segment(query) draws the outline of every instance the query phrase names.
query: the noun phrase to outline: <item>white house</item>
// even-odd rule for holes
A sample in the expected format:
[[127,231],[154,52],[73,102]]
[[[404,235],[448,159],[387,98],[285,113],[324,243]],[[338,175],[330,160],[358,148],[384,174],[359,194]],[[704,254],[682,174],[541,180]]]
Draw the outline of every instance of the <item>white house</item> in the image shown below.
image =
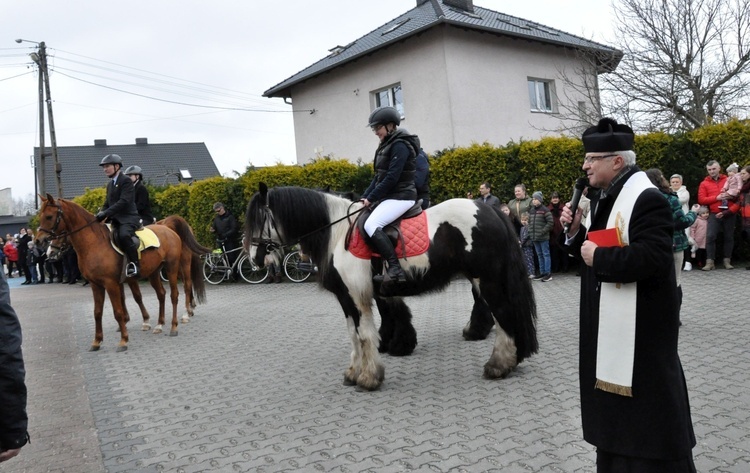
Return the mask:
[[597,74],[614,70],[622,57],[619,50],[587,40],[532,22],[475,6],[471,0],[417,0],[414,8],[351,43],[333,48],[331,54],[266,91],[263,96],[284,98],[294,108],[294,119],[297,160],[300,165],[320,155],[366,162],[372,161],[376,143],[366,122],[370,112],[380,105],[394,105],[402,113],[402,126],[419,135],[427,152],[484,141],[499,145],[522,139],[534,139],[551,134],[596,108],[598,103]]

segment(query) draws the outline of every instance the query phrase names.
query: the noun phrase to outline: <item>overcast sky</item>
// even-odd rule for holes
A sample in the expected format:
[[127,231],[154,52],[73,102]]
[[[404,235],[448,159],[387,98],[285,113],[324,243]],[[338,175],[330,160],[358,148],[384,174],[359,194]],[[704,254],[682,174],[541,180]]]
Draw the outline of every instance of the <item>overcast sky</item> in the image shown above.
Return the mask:
[[[15,38],[47,43],[57,146],[92,146],[95,139],[106,139],[109,144],[133,144],[136,137],[148,137],[149,143],[204,142],[221,173],[228,177],[252,164],[296,163],[292,110],[279,99],[262,98],[263,92],[327,55],[329,49],[352,41],[414,7],[417,0],[275,0],[271,1],[179,0],[112,2],[85,0],[40,0],[32,4],[15,0],[0,1],[0,189],[11,187],[15,199],[35,192],[31,158],[34,146],[39,146],[38,79],[29,54],[38,47],[32,43],[15,44]],[[603,43],[610,43],[612,14],[609,0],[475,0],[475,5],[533,21]],[[51,146],[47,125],[45,144]]]

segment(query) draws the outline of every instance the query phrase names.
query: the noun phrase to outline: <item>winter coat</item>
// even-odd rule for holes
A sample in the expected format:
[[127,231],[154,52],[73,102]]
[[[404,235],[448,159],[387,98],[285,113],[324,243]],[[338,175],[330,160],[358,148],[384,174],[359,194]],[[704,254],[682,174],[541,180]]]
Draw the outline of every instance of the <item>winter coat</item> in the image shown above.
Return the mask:
[[[727,179],[726,175],[720,174],[718,180],[714,180],[710,176],[706,176],[699,186],[698,191],[698,204],[709,207],[710,213],[714,214],[722,212],[719,208],[721,202],[715,199],[721,193]],[[739,204],[736,202],[729,202],[729,208],[723,211],[725,214],[730,214],[737,213],[739,209]]]
[[223,215],[216,214],[213,221],[212,225],[217,239],[232,242],[236,241],[238,236],[238,225],[234,216],[225,207],[225,211]]
[[698,217],[690,228],[690,236],[695,242],[696,247],[700,249],[706,249],[708,219],[704,218]]
[[377,202],[390,199],[417,201],[417,192],[415,183],[416,165],[416,155],[420,148],[419,138],[415,135],[411,135],[403,129],[399,128],[385,137],[385,141],[381,142],[376,150],[373,166],[375,174],[370,185],[362,197],[372,202]]
[[7,241],[4,246],[4,252],[9,262],[18,262],[18,253],[17,249],[15,245],[12,241]]
[[528,213],[529,215],[529,221],[528,225],[530,238],[532,242],[549,241],[551,231],[554,225],[552,214],[548,208],[542,205],[534,208],[533,204]]
[[28,437],[27,431],[28,419],[26,410],[27,400],[27,391],[25,383],[25,369],[22,354],[22,331],[17,315],[11,305],[9,286],[4,274],[0,274],[0,341],[0,405],[0,451],[19,448],[26,444]]
[[507,203],[512,214],[520,221],[521,217],[521,214],[530,212],[531,206],[531,197],[527,197],[523,199],[513,199]]
[[691,226],[695,221],[697,216],[694,212],[690,211],[686,213],[683,212],[681,203],[676,193],[662,193],[668,201],[671,209],[674,223],[673,242],[673,252],[680,252],[685,250],[690,247],[685,229]]
[[[674,225],[669,205],[659,190],[649,187],[635,201],[628,227],[629,245],[622,247],[600,247],[595,250],[593,266],[581,265],[579,371],[581,398],[581,409],[584,439],[601,450],[618,455],[652,459],[673,460],[687,457],[696,443],[691,420],[686,382],[677,351],[679,326],[679,308],[672,247]],[[637,283],[634,360],[631,398],[595,389],[599,319],[607,315],[607,307],[600,307],[601,282]],[[598,190],[589,194],[591,209],[588,231],[605,229],[615,201],[626,182],[640,169],[634,167],[608,189],[604,199]],[[580,248],[586,238],[587,230],[582,226],[569,248],[579,258]]]

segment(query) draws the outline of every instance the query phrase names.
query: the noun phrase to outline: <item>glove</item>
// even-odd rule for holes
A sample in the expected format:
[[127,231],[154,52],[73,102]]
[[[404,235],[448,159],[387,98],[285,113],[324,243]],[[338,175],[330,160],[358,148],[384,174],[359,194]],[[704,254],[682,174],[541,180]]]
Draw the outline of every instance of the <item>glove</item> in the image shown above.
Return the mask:
[[107,217],[106,213],[102,211],[99,211],[95,216],[96,220],[100,222],[106,219]]

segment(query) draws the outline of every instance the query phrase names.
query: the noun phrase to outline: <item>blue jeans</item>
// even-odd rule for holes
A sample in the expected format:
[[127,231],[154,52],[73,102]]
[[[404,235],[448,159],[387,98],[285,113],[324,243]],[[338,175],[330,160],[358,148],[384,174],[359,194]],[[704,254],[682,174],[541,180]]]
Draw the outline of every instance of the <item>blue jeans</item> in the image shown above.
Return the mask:
[[549,241],[535,241],[533,242],[537,257],[540,274],[542,275],[549,274],[550,272],[551,261],[549,247]]

